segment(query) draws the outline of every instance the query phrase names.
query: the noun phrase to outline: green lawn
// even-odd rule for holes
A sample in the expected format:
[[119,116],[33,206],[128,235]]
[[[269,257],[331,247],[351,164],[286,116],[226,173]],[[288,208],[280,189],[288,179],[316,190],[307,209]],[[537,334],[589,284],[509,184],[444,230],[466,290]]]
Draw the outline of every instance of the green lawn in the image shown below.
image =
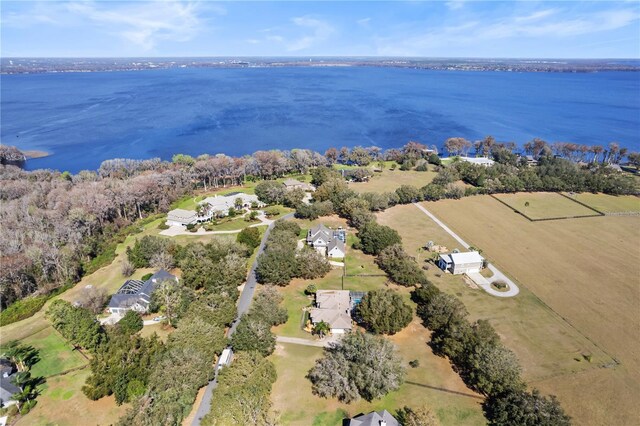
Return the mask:
[[51,327],[48,327],[43,330],[21,341],[21,343],[32,346],[39,350],[40,361],[34,365],[31,371],[33,376],[40,376],[47,377],[62,373],[62,372],[88,364],[88,361],[69,344]]
[[414,407],[426,405],[434,411],[443,425],[481,425],[485,424],[480,405],[482,398],[466,388],[446,360],[434,356],[425,342],[429,333],[415,320],[406,330],[390,338],[396,345],[405,365],[416,358],[420,363],[419,368],[407,368],[407,377],[405,383],[397,391],[389,393],[385,397],[369,402],[362,400],[349,404],[344,404],[332,398],[328,399],[318,397],[312,394],[310,381],[304,377],[318,358],[322,356],[322,348],[279,343],[271,359],[276,366],[278,378],[272,389],[272,400],[274,410],[279,413],[278,424],[295,425],[319,425],[333,426],[341,424],[343,418],[372,411],[385,409],[393,413],[406,405]]

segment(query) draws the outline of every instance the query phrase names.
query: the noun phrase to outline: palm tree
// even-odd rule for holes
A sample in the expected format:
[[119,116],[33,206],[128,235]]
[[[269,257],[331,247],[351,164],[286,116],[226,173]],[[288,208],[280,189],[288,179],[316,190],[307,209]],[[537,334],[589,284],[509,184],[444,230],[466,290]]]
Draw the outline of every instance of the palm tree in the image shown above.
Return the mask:
[[315,325],[313,329],[313,334],[317,334],[321,338],[325,337],[330,331],[330,325],[323,321],[321,321]]

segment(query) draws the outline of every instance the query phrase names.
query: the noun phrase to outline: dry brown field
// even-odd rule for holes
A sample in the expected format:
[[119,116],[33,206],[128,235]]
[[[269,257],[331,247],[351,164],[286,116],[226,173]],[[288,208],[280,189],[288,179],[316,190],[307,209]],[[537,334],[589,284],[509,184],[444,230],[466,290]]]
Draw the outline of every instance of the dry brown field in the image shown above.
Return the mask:
[[579,216],[588,216],[599,215],[595,211],[569,199],[557,193],[540,192],[534,193],[521,192],[512,194],[496,194],[494,196],[531,219],[544,219]]
[[[429,276],[442,290],[458,295],[465,303],[473,318],[489,318],[507,345],[518,355],[529,383],[547,393],[557,394],[566,410],[573,416],[576,424],[639,424],[637,404],[640,393],[640,363],[637,356],[640,346],[638,304],[640,300],[640,252],[640,217],[598,217],[536,222],[531,222],[490,197],[483,196],[423,204],[428,209],[469,243],[482,249],[485,256],[520,285],[522,291],[516,298],[499,300],[477,290],[469,289],[460,278],[429,270]],[[395,207],[379,215],[379,222],[395,227],[400,232],[409,251],[414,251],[427,240],[447,241],[447,236],[425,215],[418,219],[411,205]],[[591,355],[590,363],[584,355]]]
[[604,213],[636,212],[640,212],[640,197],[631,195],[621,196],[616,196],[604,194],[582,193],[577,194],[566,194],[573,198],[591,207]]
[[362,182],[352,183],[348,186],[358,193],[371,192],[391,192],[403,185],[412,185],[419,188],[431,182],[438,173],[430,171],[425,172],[411,171],[407,171],[384,169],[382,172],[374,174],[368,182]]

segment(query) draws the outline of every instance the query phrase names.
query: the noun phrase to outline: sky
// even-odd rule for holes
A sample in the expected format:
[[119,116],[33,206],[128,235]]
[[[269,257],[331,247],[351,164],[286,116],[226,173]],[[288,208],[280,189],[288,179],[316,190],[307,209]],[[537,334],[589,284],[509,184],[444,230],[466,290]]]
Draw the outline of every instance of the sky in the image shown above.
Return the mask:
[[2,1],[0,5],[1,56],[6,57],[141,57],[246,56],[376,56],[550,58],[640,58],[640,1],[552,2],[516,1],[360,1],[294,1],[225,2],[219,1]]

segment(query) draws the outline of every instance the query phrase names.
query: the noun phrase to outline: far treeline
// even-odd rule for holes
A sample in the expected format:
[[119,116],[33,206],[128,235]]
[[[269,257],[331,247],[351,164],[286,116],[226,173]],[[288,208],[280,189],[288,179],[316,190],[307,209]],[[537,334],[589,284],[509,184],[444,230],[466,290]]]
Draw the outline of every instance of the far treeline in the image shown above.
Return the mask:
[[[291,174],[304,174],[314,170],[328,170],[335,163],[353,166],[341,176],[360,181],[371,174],[369,164],[384,166],[384,161],[395,161],[402,170],[432,170],[440,172],[433,183],[422,188],[404,187],[392,194],[365,194],[358,202],[368,202],[372,210],[421,199],[457,198],[466,195],[500,192],[529,191],[585,191],[625,194],[638,193],[632,178],[614,171],[608,165],[625,157],[638,168],[640,157],[613,144],[606,149],[568,144],[549,144],[538,139],[525,144],[525,150],[538,160],[538,167],[525,167],[526,160],[514,153],[514,146],[496,142],[489,137],[476,144],[477,153],[490,155],[499,163],[490,169],[459,162],[445,168],[436,153],[418,142],[410,142],[400,149],[382,150],[376,147],[330,148],[323,154],[306,149],[258,151],[249,156],[203,155],[196,158],[181,154],[175,155],[173,161],[116,159],[104,161],[97,171],[82,171],[76,174],[49,170],[25,171],[15,166],[3,164],[15,156],[15,150],[3,148],[0,152],[0,229],[0,309],[0,325],[18,321],[38,311],[50,296],[77,282],[84,276],[111,262],[115,257],[115,247],[129,235],[141,231],[141,226],[169,210],[172,203],[196,190],[240,185],[246,181],[269,180]],[[328,192],[327,186],[316,193],[320,203],[298,209],[301,216],[312,217],[343,208]],[[444,144],[451,154],[464,153],[473,145],[461,138],[451,138]],[[473,186],[462,189],[452,183],[460,178]],[[290,204],[300,203],[298,196],[282,201]],[[320,186],[322,177],[314,177],[314,183]]]

